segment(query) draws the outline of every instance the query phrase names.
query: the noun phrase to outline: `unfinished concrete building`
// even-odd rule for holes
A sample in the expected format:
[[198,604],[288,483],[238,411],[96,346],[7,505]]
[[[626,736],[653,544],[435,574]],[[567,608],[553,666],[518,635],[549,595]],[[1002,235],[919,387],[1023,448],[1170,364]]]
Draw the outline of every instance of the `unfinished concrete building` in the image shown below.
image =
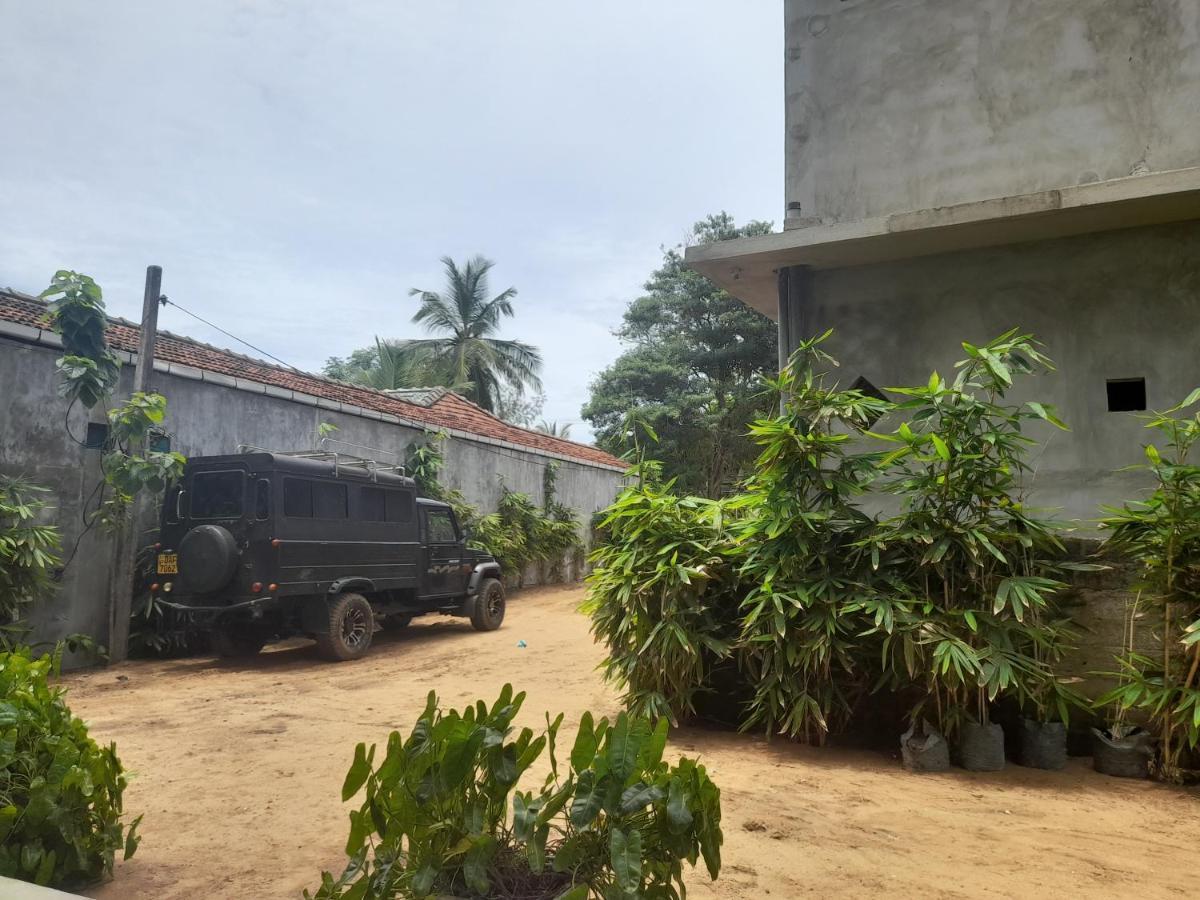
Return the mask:
[[1072,431],[1041,430],[1032,499],[1088,531],[1103,505],[1137,496],[1143,476],[1120,469],[1141,459],[1144,428],[1132,411],[1171,407],[1200,383],[1200,3],[1195,0],[1053,0],[786,0],[786,228],[779,233],[689,249],[687,261],[724,288],[779,322],[782,355],[804,337],[835,328],[831,351],[842,360],[844,384],[861,377],[877,387],[923,382],[934,368],[945,373],[962,354],[961,341],[981,343],[1015,326],[1038,335],[1059,371],[1035,381],[1028,394],[1056,405]]

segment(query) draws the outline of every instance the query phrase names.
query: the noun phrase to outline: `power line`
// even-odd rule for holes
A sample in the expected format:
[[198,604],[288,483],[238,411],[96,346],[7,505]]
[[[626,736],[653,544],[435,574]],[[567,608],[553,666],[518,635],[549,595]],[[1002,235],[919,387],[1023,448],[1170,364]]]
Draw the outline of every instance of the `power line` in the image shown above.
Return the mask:
[[258,353],[296,372],[301,372],[301,370],[243,339],[205,319],[177,303],[164,296],[160,299],[163,304],[169,304],[209,327],[246,346]]

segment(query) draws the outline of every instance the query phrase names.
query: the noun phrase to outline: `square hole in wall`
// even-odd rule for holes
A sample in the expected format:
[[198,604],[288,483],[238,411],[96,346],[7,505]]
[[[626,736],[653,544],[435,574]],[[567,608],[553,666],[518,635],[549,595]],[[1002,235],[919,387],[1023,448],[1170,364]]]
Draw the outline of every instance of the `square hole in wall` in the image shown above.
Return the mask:
[[[866,396],[885,401],[888,399],[883,392],[867,379],[863,376],[859,376],[851,385],[851,389],[858,391]],[[878,413],[870,416],[867,423],[868,427],[873,426],[876,421],[881,417]]]
[[88,422],[87,424],[84,445],[86,449],[102,449],[106,443],[109,431],[109,426],[105,423]]
[[168,453],[171,449],[171,436],[164,432],[152,430],[149,435],[148,447],[151,451]]
[[1108,379],[1106,385],[1108,410],[1114,412],[1144,411],[1147,407],[1146,396],[1146,386],[1144,378],[1133,378],[1129,379]]

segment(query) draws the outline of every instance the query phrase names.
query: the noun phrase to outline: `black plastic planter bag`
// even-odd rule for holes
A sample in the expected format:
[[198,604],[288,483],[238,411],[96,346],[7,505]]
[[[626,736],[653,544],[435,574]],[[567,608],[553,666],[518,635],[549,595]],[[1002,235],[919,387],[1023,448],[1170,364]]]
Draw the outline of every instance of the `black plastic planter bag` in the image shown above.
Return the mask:
[[1067,727],[1061,722],[1042,723],[1029,719],[1023,719],[1021,731],[1021,764],[1028,767],[1052,770],[1058,770],[1065,767],[1067,759]]
[[962,725],[959,748],[962,766],[971,771],[995,771],[1003,769],[1005,764],[1004,743],[1004,733],[1002,727],[996,723],[985,725],[973,722],[969,722]]
[[948,743],[937,730],[930,727],[926,723],[922,723],[920,732],[917,732],[917,724],[912,725],[901,737],[902,762],[905,768],[915,772],[938,772],[947,771],[950,765]]
[[1153,753],[1152,737],[1142,729],[1136,729],[1120,739],[1114,739],[1106,732],[1093,728],[1093,763],[1095,771],[1112,776],[1132,778],[1148,778],[1148,762]]

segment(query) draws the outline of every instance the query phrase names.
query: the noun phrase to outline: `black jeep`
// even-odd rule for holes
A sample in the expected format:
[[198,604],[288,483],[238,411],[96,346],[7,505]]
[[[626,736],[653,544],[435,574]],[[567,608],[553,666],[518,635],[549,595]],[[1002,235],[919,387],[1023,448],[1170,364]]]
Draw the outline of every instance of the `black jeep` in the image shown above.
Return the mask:
[[415,482],[396,468],[336,453],[286,454],[258,451],[190,459],[183,477],[165,496],[150,593],[174,608],[188,611],[210,630],[215,650],[226,656],[254,655],[270,640],[302,635],[315,639],[322,655],[333,660],[357,659],[369,649],[377,622],[384,628],[403,628],[417,615],[434,612],[467,617],[478,631],[495,630],[504,619],[505,601],[499,565],[492,556],[467,548],[453,510],[447,504],[417,497]]

